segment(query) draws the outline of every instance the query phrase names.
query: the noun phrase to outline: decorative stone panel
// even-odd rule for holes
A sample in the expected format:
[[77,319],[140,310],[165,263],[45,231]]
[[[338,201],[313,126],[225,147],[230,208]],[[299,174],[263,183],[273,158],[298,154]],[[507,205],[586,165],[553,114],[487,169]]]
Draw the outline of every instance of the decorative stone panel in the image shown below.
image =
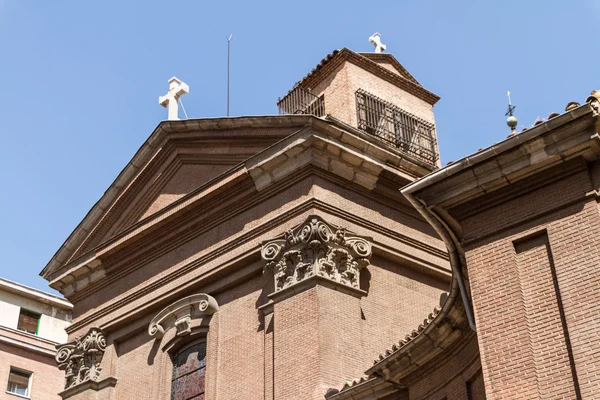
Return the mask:
[[153,318],[149,325],[148,330],[149,335],[162,338],[166,330],[172,327],[177,329],[176,336],[183,336],[191,333],[191,322],[193,318],[211,315],[220,309],[217,302],[212,296],[202,293],[189,296],[178,300],[162,310]]
[[67,389],[84,382],[91,381],[98,381],[99,376],[101,369],[100,365],[106,348],[106,340],[105,335],[99,328],[91,328],[83,337],[76,339],[72,342],[58,346],[55,358],[58,364],[58,368],[65,371],[65,389]]
[[319,216],[311,215],[305,222],[297,227],[286,232],[278,238],[263,244],[261,252],[261,256],[266,263],[265,270],[273,272],[276,293],[296,284],[314,277],[319,277],[353,289],[359,289],[360,271],[369,264],[372,251],[371,243],[365,237],[361,237],[351,234],[344,228],[337,227],[327,223]]

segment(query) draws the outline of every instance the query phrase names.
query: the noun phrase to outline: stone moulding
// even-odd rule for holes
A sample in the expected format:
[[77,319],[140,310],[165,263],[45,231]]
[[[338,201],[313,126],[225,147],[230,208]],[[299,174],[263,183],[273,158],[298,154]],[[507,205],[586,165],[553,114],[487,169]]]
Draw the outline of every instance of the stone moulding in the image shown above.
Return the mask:
[[275,293],[313,277],[320,277],[344,286],[359,290],[360,271],[369,264],[372,251],[372,246],[368,239],[351,234],[344,228],[340,228],[327,223],[320,216],[310,215],[304,223],[293,229],[289,230],[279,237],[262,245],[261,256],[265,263],[265,271],[272,271],[274,277]]
[[109,377],[99,381],[87,381],[80,384],[64,390],[64,391],[59,393],[62,399],[66,399],[89,390],[94,391],[100,391],[106,388],[111,388],[116,387],[117,379],[113,377]]
[[202,293],[192,295],[179,300],[173,303],[158,313],[152,320],[149,325],[148,332],[151,336],[162,338],[167,330],[174,326],[177,330],[177,336],[182,336],[191,333],[191,318],[211,315],[218,311],[219,307],[217,302],[212,296]]
[[92,327],[83,337],[76,339],[72,342],[57,346],[57,352],[55,357],[59,369],[65,371],[65,389],[68,389],[79,384],[89,381],[98,381],[101,369],[100,365],[106,348],[106,338],[104,333],[100,329]]

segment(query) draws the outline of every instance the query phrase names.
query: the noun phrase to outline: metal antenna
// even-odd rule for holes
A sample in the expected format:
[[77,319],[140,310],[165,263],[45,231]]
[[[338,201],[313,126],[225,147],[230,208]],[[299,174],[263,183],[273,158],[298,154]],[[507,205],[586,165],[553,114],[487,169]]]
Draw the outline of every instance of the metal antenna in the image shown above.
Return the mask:
[[230,114],[230,43],[232,38],[232,34],[230,34],[230,35],[227,39],[228,43],[228,47],[227,66],[227,116],[231,115]]

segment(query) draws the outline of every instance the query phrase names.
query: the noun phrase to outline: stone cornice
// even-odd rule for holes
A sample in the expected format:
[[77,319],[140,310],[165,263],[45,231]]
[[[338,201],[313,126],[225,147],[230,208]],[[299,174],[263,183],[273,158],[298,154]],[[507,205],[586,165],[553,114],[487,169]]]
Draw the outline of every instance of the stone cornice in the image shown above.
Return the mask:
[[558,164],[577,157],[581,157],[590,160],[600,157],[600,140],[593,109],[588,103],[525,131],[512,136],[493,146],[475,153],[406,186],[402,192],[409,192],[431,207],[436,206],[446,208],[455,207],[482,195],[506,186]]
[[111,387],[115,387],[117,382],[117,378],[111,377],[98,381],[86,381],[74,386],[67,389],[59,393],[62,399],[67,399],[73,396],[88,390],[99,391],[103,389]]
[[384,171],[408,182],[432,170],[426,167],[378,140],[374,137],[333,119],[326,121],[315,117],[311,125],[292,135],[247,160],[244,164],[255,183],[257,190],[261,191],[270,185],[287,177],[303,166],[312,165],[371,190],[375,188],[380,175]]
[[106,272],[102,265],[102,263],[99,259],[97,254],[94,252],[87,255],[88,257],[74,265],[65,272],[51,281],[49,282],[49,286],[59,291],[65,296],[69,296],[74,292],[82,290],[90,284],[95,282],[105,277],[106,276]]
[[360,288],[344,285],[322,276],[312,275],[312,276],[292,284],[278,291],[269,294],[268,297],[271,301],[259,307],[266,314],[270,313],[274,304],[288,298],[305,291],[318,285],[324,287],[326,287],[345,294],[359,298],[367,296],[368,293]]
[[73,305],[65,299],[15,282],[10,281],[6,279],[0,278],[0,290],[2,290],[17,294],[20,296],[26,297],[64,310],[70,311],[73,307]]
[[62,268],[67,270],[55,278],[50,283],[51,287],[59,289],[65,284],[69,284],[72,279],[65,281],[65,277],[71,276],[75,278],[80,275],[77,271],[83,268],[90,269],[89,263],[101,263],[97,260],[105,254],[114,253],[117,249],[126,245],[130,242],[139,240],[143,231],[149,231],[167,220],[172,216],[192,207],[198,201],[205,202],[213,196],[220,194],[224,187],[233,186],[245,177],[245,169],[241,167],[231,170],[225,179],[217,185],[213,185],[212,181],[201,187],[189,195],[176,202],[171,206],[166,207],[123,232],[113,237],[107,241],[101,246],[71,263],[67,264]]
[[[516,182],[500,191],[489,193],[487,195],[449,209],[448,212],[454,217],[461,220],[471,217],[486,210],[493,208],[510,201],[517,197],[532,193],[547,186],[554,185],[563,180],[589,169],[588,163],[582,158],[577,158],[548,169],[542,174],[531,176],[527,179]],[[558,199],[557,203],[562,200]]]
[[[441,259],[446,259],[447,255],[439,249],[418,241],[418,240],[384,228],[370,221],[366,220],[344,210],[332,206],[315,199],[309,199],[286,212],[281,214],[266,223],[246,231],[241,235],[223,246],[208,253],[182,266],[176,271],[157,280],[152,282],[142,289],[137,290],[113,303],[105,305],[102,309],[97,310],[74,321],[72,325],[67,328],[67,332],[71,333],[117,310],[121,307],[153,292],[161,287],[182,277],[190,271],[208,263],[236,248],[240,248],[243,243],[247,243],[257,239],[261,235],[295,217],[311,210],[321,210],[331,215],[336,215],[345,220],[369,230],[378,232],[382,235],[390,237],[400,242]],[[193,281],[186,281],[186,285],[177,290],[184,291],[201,280],[206,280],[211,274],[222,273],[222,267],[215,267],[214,271],[210,271]],[[387,257],[389,250],[374,240],[374,248],[380,256]],[[252,257],[259,259],[259,251],[256,247],[251,251],[244,254],[242,258]],[[439,268],[433,268],[424,257],[422,267],[432,269],[438,274]],[[223,267],[236,265],[240,263],[242,259],[229,260]],[[397,253],[397,248],[389,256],[394,258],[405,256]],[[102,281],[97,283],[97,291],[108,283]],[[122,279],[122,275],[116,275],[112,279]],[[101,324],[102,329],[109,329],[107,325]],[[148,303],[143,308],[151,307],[153,303]],[[124,275],[132,271],[123,271],[119,269]],[[126,319],[127,315],[122,317]]]
[[353,381],[347,382],[341,390],[330,389],[324,396],[326,400],[376,400],[384,398],[389,395],[397,393],[401,390],[400,385],[395,385],[378,377],[364,377]]
[[[378,138],[370,134],[356,128],[336,118],[331,115],[327,115],[325,120],[331,124],[331,129],[335,129],[349,133],[374,146],[385,149],[386,152],[393,154],[394,158],[386,160],[394,175],[412,181],[438,169],[438,166],[427,163],[410,154],[385,143]],[[320,121],[324,124],[324,119],[316,120],[316,124]]]
[[246,162],[246,167],[255,184],[258,191],[263,190],[270,185],[287,177],[304,166],[311,165],[324,169],[362,186],[370,190],[374,189],[381,171],[388,168],[385,164],[385,159],[379,160],[359,151],[359,149],[349,148],[337,140],[309,129],[302,133],[291,136],[257,156],[253,157]]
[[0,342],[29,351],[47,356],[54,357],[56,353],[55,347],[57,343],[37,337],[32,337],[32,335],[13,329],[0,326]]
[[[339,140],[338,147],[355,147],[348,154],[346,161],[353,159],[352,155],[370,154],[365,158],[381,157],[380,161],[391,171],[396,174],[405,174],[406,179],[411,180],[430,171],[430,167],[424,166],[402,153],[368,135],[331,118],[327,121],[309,115],[277,116],[226,118],[198,120],[170,121],[161,123],[103,196],[94,206],[40,274],[47,279],[54,281],[58,276],[70,270],[70,266],[80,263],[82,259],[89,258],[93,251],[83,254],[76,259],[71,259],[77,250],[78,254],[84,241],[90,236],[97,225],[112,208],[114,203],[132,183],[163,144],[167,135],[174,133],[182,133],[198,130],[218,130],[267,127],[272,128],[312,127],[322,132],[326,132]],[[200,191],[217,182],[213,180],[173,204],[168,209],[180,206]],[[233,169],[219,178],[225,178],[239,171],[239,167]],[[361,182],[363,175],[358,173],[355,177],[357,182]],[[368,177],[371,173],[378,173],[367,169],[363,172]],[[260,156],[253,158],[255,167]],[[313,152],[310,157],[315,158],[319,152]],[[129,230],[140,225],[135,223]],[[157,212],[153,217],[160,217]],[[368,186],[373,184],[364,181]],[[107,245],[106,241],[101,246]],[[404,171],[410,171],[407,175]]]
[[130,243],[137,242],[147,234],[151,234],[159,225],[167,223],[183,213],[222,196],[225,190],[233,191],[227,197],[238,191],[243,190],[245,186],[240,184],[247,179],[247,174],[253,177],[255,186],[261,191],[265,191],[268,187],[283,180],[288,180],[305,166],[313,166],[353,182],[370,190],[374,188],[381,171],[386,171],[390,174],[399,174],[398,168],[402,167],[407,161],[385,146],[379,147],[366,140],[335,127],[325,121],[313,117],[312,124],[318,126],[318,130],[307,127],[248,160],[244,163],[207,183],[191,193],[113,237],[94,250],[63,266],[58,276],[56,272],[47,276],[52,277],[51,286],[70,296],[94,282],[102,279],[107,273],[104,268],[100,267],[102,258],[119,251]]

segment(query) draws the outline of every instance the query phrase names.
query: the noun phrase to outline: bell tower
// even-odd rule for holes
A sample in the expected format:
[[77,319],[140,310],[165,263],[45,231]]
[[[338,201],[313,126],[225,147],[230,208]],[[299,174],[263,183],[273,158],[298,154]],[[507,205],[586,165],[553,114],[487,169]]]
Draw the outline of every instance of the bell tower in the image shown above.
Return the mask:
[[378,33],[369,38],[375,46],[375,53],[358,53],[346,48],[334,51],[328,55],[307,75],[295,84],[294,88],[278,101],[279,112],[287,114],[310,114],[337,120],[381,140],[396,149],[415,162],[425,166],[432,170],[440,167],[439,153],[433,108],[439,97],[426,89],[390,54],[384,53],[385,48]]

